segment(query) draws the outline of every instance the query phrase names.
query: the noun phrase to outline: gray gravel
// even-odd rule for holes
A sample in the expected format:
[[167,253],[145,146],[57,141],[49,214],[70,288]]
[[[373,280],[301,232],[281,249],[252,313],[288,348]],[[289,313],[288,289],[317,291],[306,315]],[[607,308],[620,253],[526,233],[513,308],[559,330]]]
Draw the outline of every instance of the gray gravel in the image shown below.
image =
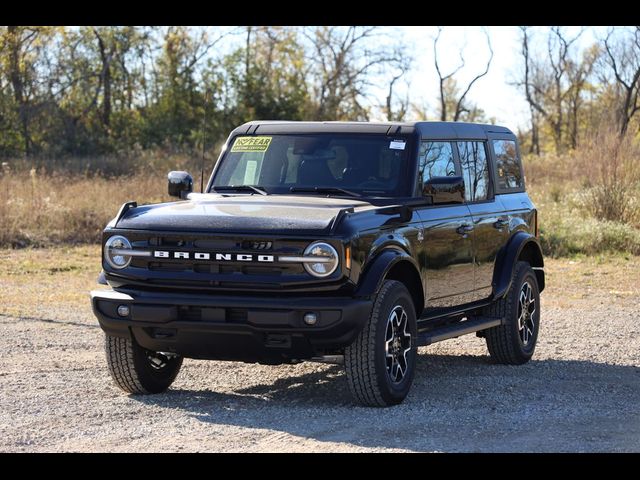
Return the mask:
[[637,296],[583,299],[563,302],[543,294],[543,322],[534,361],[518,367],[491,364],[483,340],[471,335],[421,349],[414,387],[403,405],[386,409],[359,408],[352,405],[342,370],[336,366],[309,363],[275,367],[225,362],[187,361],[169,393],[143,397],[125,395],[113,385],[107,372],[102,347],[103,335],[91,313],[88,302],[74,309],[43,305],[34,306],[31,317],[16,318],[0,313],[0,451],[403,451],[640,451],[640,331]]

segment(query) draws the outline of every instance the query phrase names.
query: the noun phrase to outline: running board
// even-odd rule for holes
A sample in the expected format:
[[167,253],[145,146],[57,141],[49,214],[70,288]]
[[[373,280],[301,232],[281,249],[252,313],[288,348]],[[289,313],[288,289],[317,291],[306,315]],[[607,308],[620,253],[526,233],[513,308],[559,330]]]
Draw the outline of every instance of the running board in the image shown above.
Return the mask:
[[471,319],[451,325],[436,328],[432,330],[418,334],[417,341],[417,346],[426,346],[434,343],[453,338],[463,335],[498,326],[502,324],[502,319],[498,318],[476,317]]

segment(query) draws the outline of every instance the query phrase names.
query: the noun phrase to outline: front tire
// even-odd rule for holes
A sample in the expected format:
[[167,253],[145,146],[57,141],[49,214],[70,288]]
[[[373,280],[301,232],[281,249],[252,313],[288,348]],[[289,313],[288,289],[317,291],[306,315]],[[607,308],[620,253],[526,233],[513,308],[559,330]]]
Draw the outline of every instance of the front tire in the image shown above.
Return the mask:
[[485,330],[486,343],[491,357],[496,363],[515,365],[524,364],[530,360],[533,355],[537,340],[540,322],[540,295],[536,276],[528,263],[520,261],[516,264],[510,289],[506,295],[490,307],[489,315],[504,317],[505,324]]
[[414,378],[417,356],[416,338],[417,334],[416,316],[413,301],[407,289],[401,282],[388,280],[383,285],[376,297],[370,317],[355,341],[345,349],[345,367],[347,380],[354,399],[363,406],[385,407],[401,403],[408,394]]
[[110,374],[117,386],[129,394],[150,394],[163,392],[173,383],[181,367],[183,359],[181,356],[146,350],[137,344],[134,339],[123,338],[105,335],[105,353]]

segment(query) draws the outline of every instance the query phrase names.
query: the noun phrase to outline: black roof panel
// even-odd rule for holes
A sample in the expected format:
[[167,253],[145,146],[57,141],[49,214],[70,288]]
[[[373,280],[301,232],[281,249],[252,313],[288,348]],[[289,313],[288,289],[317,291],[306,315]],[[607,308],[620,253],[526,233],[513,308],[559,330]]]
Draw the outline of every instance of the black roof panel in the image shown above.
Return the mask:
[[372,133],[396,135],[413,133],[417,130],[424,139],[487,139],[487,133],[496,133],[513,135],[512,131],[505,127],[495,125],[459,122],[439,122],[435,121],[407,122],[316,122],[291,121],[252,121],[239,126],[231,134],[238,135],[253,134],[257,135],[272,134],[303,133]]

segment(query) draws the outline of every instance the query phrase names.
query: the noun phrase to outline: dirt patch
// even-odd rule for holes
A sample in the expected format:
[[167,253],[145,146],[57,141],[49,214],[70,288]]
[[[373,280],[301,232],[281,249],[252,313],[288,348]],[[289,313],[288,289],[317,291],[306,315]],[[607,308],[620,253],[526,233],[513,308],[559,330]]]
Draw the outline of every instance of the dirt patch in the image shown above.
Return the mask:
[[107,371],[102,348],[103,334],[91,312],[87,291],[95,286],[100,257],[99,246],[40,250],[0,251],[0,451],[542,451],[640,451],[640,412],[636,409],[640,392],[640,326],[636,315],[640,304],[640,257],[547,261],[547,289],[542,296],[542,320],[538,347],[531,363],[517,367],[491,364],[483,340],[471,335],[421,349],[413,391],[402,405],[387,409],[370,409],[353,406],[341,368],[311,363],[275,367],[237,363],[188,360],[169,393],[148,397],[126,396],[113,385]]

